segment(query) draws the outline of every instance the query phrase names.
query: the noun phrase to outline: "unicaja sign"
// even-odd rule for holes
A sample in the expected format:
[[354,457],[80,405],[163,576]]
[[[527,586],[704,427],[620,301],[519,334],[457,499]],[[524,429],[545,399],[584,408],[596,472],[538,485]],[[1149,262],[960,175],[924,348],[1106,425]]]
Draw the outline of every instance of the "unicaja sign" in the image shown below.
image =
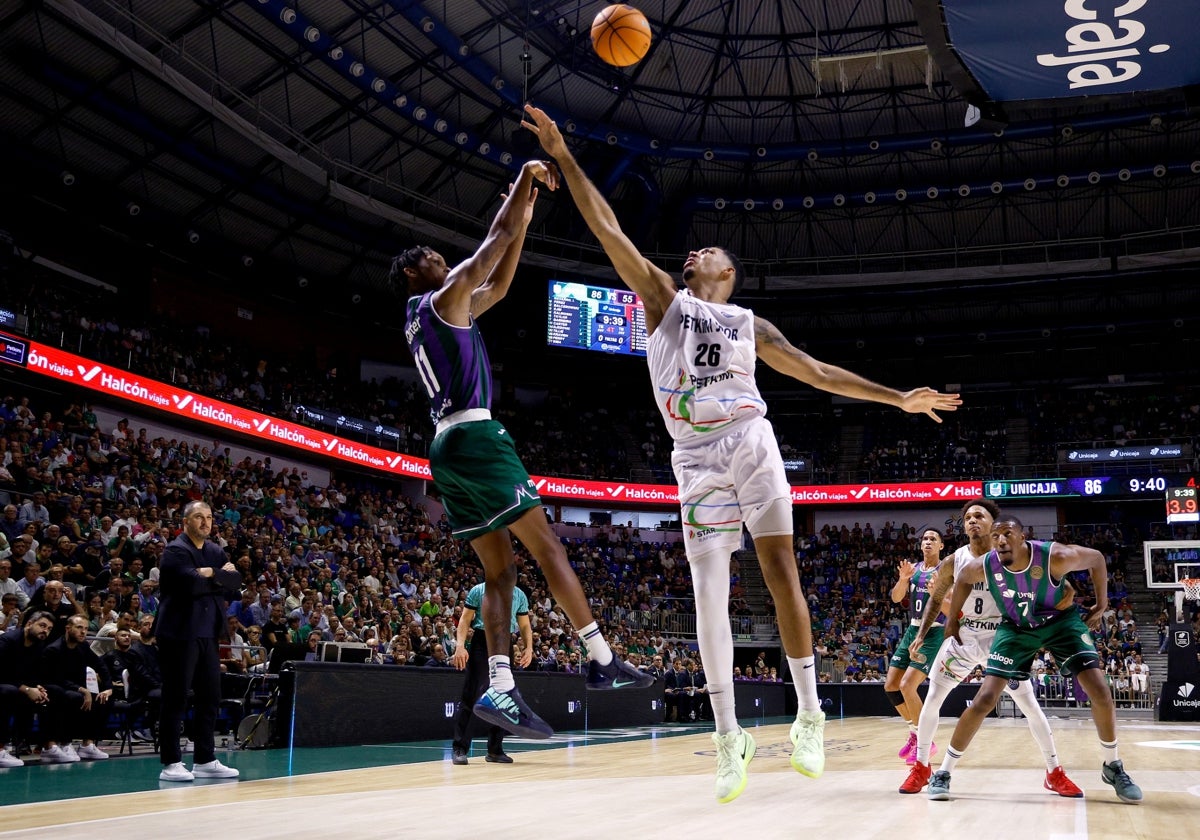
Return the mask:
[[[1151,0],[1127,0],[1115,8],[1102,0],[1065,0],[1064,10],[1070,21],[1079,21],[1065,31],[1066,55],[1038,54],[1037,61],[1041,66],[1068,68],[1065,75],[1071,89],[1109,86],[1132,80],[1141,74],[1144,62],[1149,58],[1140,48],[1147,33],[1147,27],[1133,16],[1147,5]],[[1158,43],[1145,48],[1147,54],[1162,54],[1171,48],[1169,44]]]
[[[948,46],[990,98],[1002,102],[1180,88],[1200,82],[1200,65],[1189,45],[1178,42],[1200,30],[1200,5],[1182,0],[1008,0],[1004,2],[981,2],[977,0],[940,0],[937,6],[946,24]],[[916,8],[933,7],[931,0],[915,0]]]

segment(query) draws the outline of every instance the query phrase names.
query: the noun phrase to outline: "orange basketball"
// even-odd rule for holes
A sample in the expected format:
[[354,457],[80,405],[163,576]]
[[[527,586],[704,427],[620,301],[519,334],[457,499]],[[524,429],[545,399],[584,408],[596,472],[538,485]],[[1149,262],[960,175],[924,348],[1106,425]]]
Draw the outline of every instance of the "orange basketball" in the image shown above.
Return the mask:
[[595,52],[604,61],[612,66],[623,67],[634,64],[644,57],[650,47],[652,36],[650,25],[644,14],[630,5],[614,4],[604,8],[595,16],[591,29],[591,37]]

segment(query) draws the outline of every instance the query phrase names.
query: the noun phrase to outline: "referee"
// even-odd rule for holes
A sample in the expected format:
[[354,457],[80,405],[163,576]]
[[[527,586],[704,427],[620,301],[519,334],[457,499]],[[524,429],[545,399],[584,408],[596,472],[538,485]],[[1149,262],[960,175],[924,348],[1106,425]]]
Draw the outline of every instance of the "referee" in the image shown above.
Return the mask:
[[[489,684],[489,676],[487,640],[480,614],[486,584],[480,582],[469,591],[456,631],[456,646],[451,663],[459,670],[466,669],[466,677],[459,705],[455,715],[452,761],[455,765],[467,765],[471,742],[467,731],[474,716],[473,707]],[[520,630],[523,646],[517,665],[522,668],[528,667],[533,656],[532,635],[527,595],[519,588],[513,588],[510,634]],[[503,751],[503,740],[507,731],[493,724],[489,729],[486,761],[496,763],[512,763],[512,758]],[[474,630],[469,648],[467,642],[467,628]]]

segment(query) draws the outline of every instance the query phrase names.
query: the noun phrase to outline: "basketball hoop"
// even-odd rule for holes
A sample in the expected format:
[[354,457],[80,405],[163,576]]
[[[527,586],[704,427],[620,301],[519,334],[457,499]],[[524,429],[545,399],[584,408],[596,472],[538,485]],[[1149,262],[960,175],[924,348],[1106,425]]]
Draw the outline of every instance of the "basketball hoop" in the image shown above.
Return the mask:
[[1182,586],[1184,599],[1191,601],[1200,601],[1200,578],[1184,578],[1180,580]]

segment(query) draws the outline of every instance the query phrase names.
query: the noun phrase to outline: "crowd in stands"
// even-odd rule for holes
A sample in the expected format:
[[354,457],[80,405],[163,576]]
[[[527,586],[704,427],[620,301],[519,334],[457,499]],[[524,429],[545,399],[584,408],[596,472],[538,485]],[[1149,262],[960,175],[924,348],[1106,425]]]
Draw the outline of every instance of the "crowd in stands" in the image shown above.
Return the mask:
[[[125,422],[103,430],[87,404],[47,406],[15,392],[0,403],[0,504],[0,589],[4,627],[17,627],[44,610],[55,620],[49,642],[63,636],[71,616],[81,616],[100,653],[152,644],[147,634],[156,608],[157,563],[164,546],[180,532],[181,506],[191,499],[209,500],[216,517],[214,535],[243,574],[243,596],[231,606],[223,666],[232,674],[261,671],[272,649],[283,643],[316,647],[323,641],[362,642],[376,663],[442,666],[455,649],[455,626],[468,590],[482,575],[470,548],[449,537],[447,521],[396,490],[343,480],[315,487],[299,469],[275,472],[269,458],[235,461],[221,447],[150,437]],[[75,334],[81,354],[222,399],[284,415],[303,402],[351,411],[401,429],[411,452],[430,436],[425,397],[407,382],[374,383],[305,368],[302,359],[271,359],[215,341],[203,326],[123,324],[95,302],[47,289],[32,312],[36,335]],[[822,681],[878,681],[905,623],[905,606],[889,600],[900,560],[917,556],[917,532],[906,522],[864,523],[797,536],[797,559],[811,610]],[[615,650],[641,667],[704,674],[689,638],[687,618],[694,611],[687,563],[681,545],[657,542],[631,527],[614,526],[586,539],[568,539],[568,555]],[[536,413],[508,403],[496,412],[515,436],[530,472],[591,478],[623,476],[635,465],[670,483],[669,444],[653,409],[587,405],[565,390],[551,392]],[[983,476],[1006,459],[1005,414],[994,407],[960,413],[962,417],[938,427],[922,418],[868,411],[864,416],[864,466],[876,481]],[[585,652],[529,555],[518,548],[519,583],[530,596],[535,669],[575,672],[584,667]],[[784,411],[779,427],[785,454],[808,454],[815,474],[836,481],[837,424]],[[1133,431],[1133,402],[1096,394],[1084,409],[1051,410],[1039,402],[1042,419],[1081,436]],[[1141,645],[1124,601],[1116,598],[1101,635],[1113,679],[1130,678]],[[1193,392],[1165,394],[1138,426],[1163,437],[1195,434],[1200,414]],[[756,617],[741,593],[735,564],[731,571],[735,631],[749,630],[774,613],[768,596]],[[1108,541],[1113,593],[1123,585],[1124,537],[1110,534],[1086,538]],[[739,679],[776,680],[770,665],[740,665]],[[947,552],[966,541],[949,522],[945,532]]]
[[[399,451],[424,456],[432,432],[424,394],[416,380],[360,381],[359,377],[318,363],[315,358],[258,347],[249,349],[215,335],[209,327],[159,314],[151,321],[98,290],[59,286],[53,275],[39,276],[35,291],[10,279],[9,300],[26,302],[31,336],[99,361],[222,400],[300,422],[309,422],[303,407],[326,409],[397,429]],[[596,406],[591,395],[576,395],[566,388],[546,388],[533,411],[518,401],[511,387],[494,405],[495,416],[507,425],[531,474],[674,483],[669,461],[671,446],[656,410],[649,405],[650,388],[640,383],[638,389]],[[963,411],[942,427],[925,419],[866,411],[863,469],[872,480],[907,480],[982,476],[992,464],[1003,463],[1003,415],[998,409]],[[862,479],[838,475],[842,412],[864,412],[863,406],[842,406],[832,411],[782,396],[771,399],[771,416],[785,456],[805,460],[805,469],[794,478],[810,484]]]
[[983,478],[993,475],[1005,464],[1007,451],[1006,415],[1000,407],[986,406],[966,406],[945,419],[942,424],[931,424],[922,416],[895,416],[894,412],[867,411],[864,432],[864,455],[862,464],[870,480],[883,482],[940,480],[954,478],[962,480]]
[[[1061,390],[1038,395],[1029,412],[1030,457],[1033,462],[1052,463],[1057,461],[1059,449],[1066,447],[1101,448],[1139,444],[1190,443],[1200,434],[1200,389],[1192,384],[1176,387],[1145,385],[1103,389]],[[1191,462],[1194,469],[1196,462],[1194,455]]]

